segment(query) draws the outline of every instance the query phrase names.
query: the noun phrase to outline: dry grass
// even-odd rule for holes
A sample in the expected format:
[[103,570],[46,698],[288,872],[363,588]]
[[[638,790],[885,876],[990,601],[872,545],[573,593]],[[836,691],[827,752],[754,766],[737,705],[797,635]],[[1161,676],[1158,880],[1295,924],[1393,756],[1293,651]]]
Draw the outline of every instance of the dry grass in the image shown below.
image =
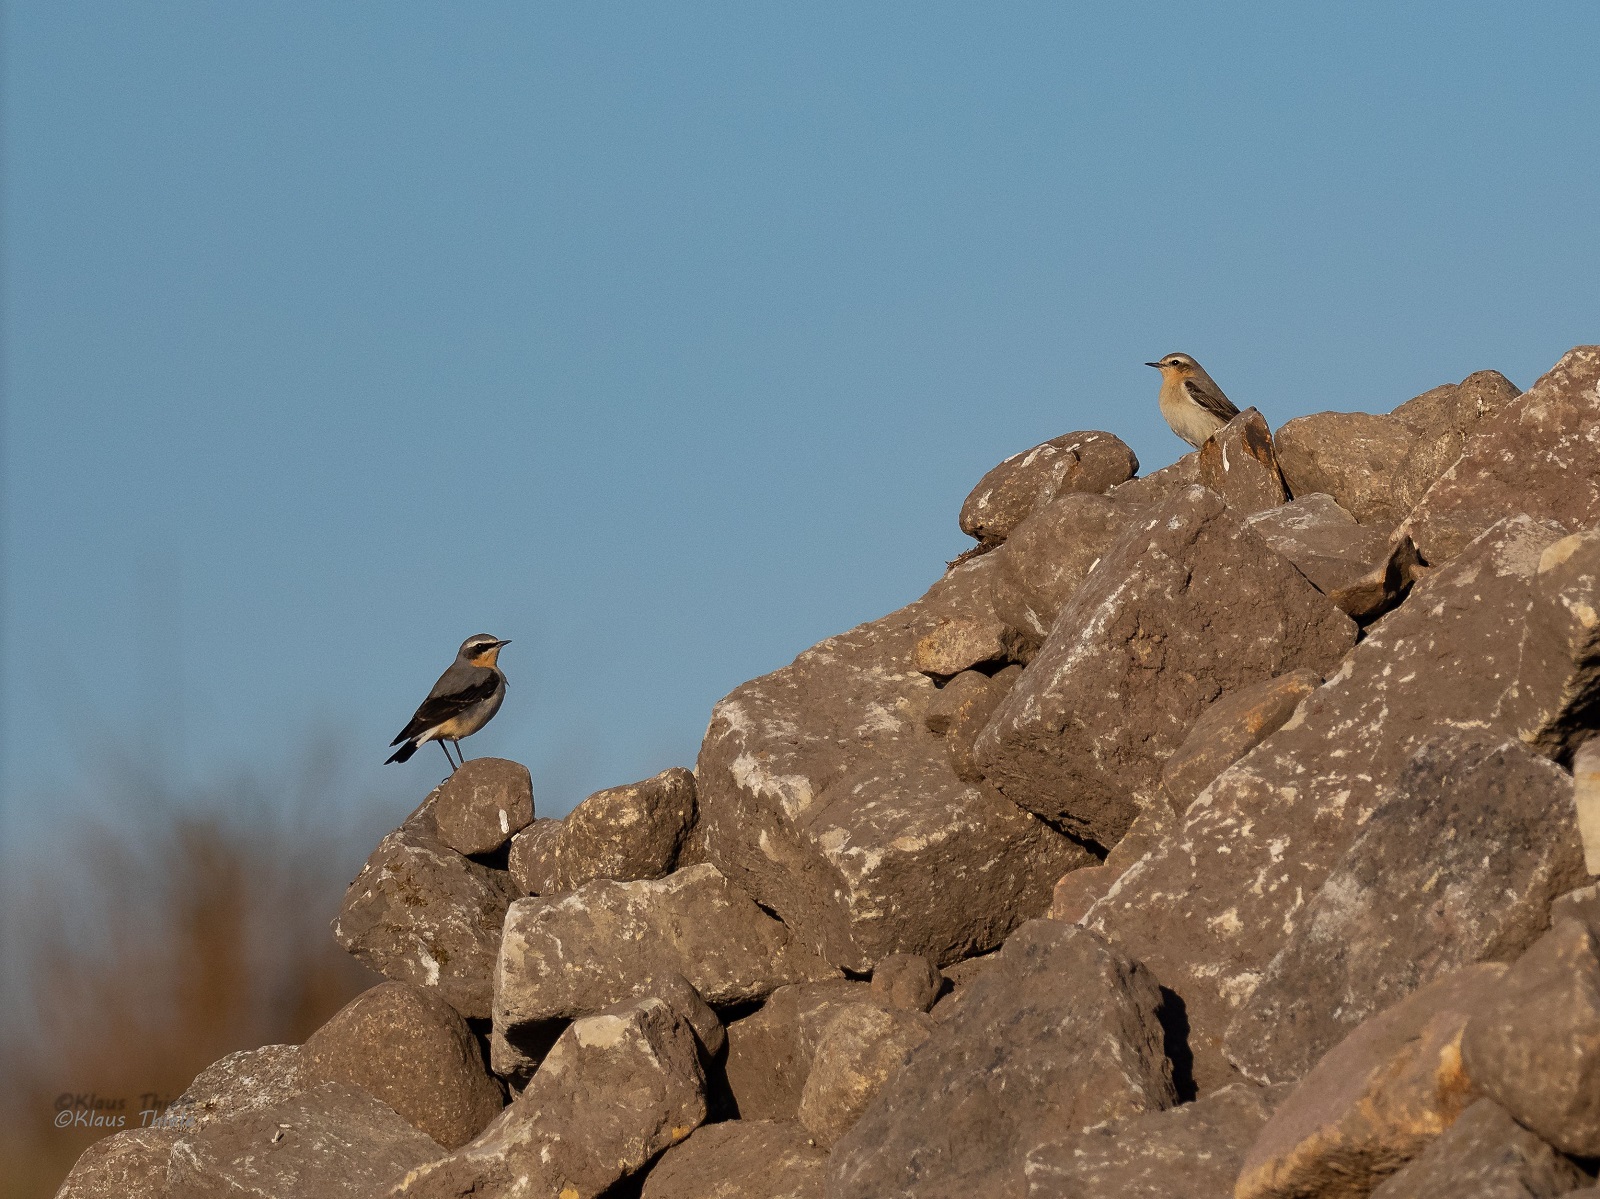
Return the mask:
[[13,975],[0,1054],[0,1069],[8,1081],[0,1130],[0,1198],[51,1196],[77,1156],[106,1130],[57,1129],[53,1124],[61,1096],[97,1096],[136,1127],[139,1109],[175,1099],[199,1070],[230,1051],[271,1043],[299,1042],[357,993],[378,980],[336,947],[328,928],[344,887],[395,812],[375,816],[382,804],[341,800],[329,755],[321,754],[285,788],[240,783],[178,798],[141,773],[124,774],[91,826],[72,835],[69,852],[6,881],[7,963]]

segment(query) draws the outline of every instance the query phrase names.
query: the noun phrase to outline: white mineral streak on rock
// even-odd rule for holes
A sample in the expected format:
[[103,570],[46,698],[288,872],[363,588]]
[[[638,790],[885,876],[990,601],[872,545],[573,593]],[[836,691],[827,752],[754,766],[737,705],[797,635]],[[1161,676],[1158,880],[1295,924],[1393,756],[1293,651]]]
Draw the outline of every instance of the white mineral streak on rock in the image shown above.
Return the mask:
[[1574,794],[1578,825],[1585,856],[1586,867],[1591,876],[1600,875],[1600,737],[1591,737],[1578,750],[1573,762]]

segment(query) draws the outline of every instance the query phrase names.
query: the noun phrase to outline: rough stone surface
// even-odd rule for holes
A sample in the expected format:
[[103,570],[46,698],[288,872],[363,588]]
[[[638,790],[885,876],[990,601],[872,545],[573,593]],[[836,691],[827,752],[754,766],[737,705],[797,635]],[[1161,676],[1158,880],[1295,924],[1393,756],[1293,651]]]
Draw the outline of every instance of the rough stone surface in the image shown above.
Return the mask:
[[874,968],[870,983],[872,996],[887,1008],[924,1012],[930,1009],[940,994],[946,980],[936,965],[924,955],[908,954],[893,954],[880,961]]
[[1355,583],[1371,571],[1387,552],[1387,539],[1381,530],[1358,524],[1355,518],[1326,493],[1314,493],[1297,497],[1293,502],[1250,515],[1244,523],[1275,551],[1286,558],[1326,595]]
[[1236,1083],[1198,1101],[1168,1110],[1151,1112],[1114,1121],[1089,1131],[1053,1138],[1028,1150],[1021,1169],[1029,1199],[1230,1199],[1243,1155],[1269,1117],[1275,1092]]
[[1522,738],[1541,752],[1565,760],[1600,727],[1600,530],[1591,529],[1559,540],[1547,548],[1539,561],[1535,605],[1530,617],[1530,657],[1536,661],[1540,696],[1545,702],[1521,724]]
[[1275,438],[1279,467],[1295,497],[1319,492],[1330,495],[1360,523],[1388,531],[1406,517],[1432,479],[1419,479],[1410,468],[1410,456],[1420,440],[1407,424],[1394,416],[1352,412],[1323,412],[1291,420],[1278,429]]
[[826,1152],[814,1144],[804,1130],[792,1122],[737,1120],[702,1127],[685,1141],[667,1151],[646,1178],[640,1199],[824,1199]]
[[952,714],[949,726],[944,735],[949,765],[956,777],[964,782],[977,784],[983,782],[983,773],[976,756],[976,741],[997,707],[1020,678],[1022,667],[1013,665],[998,672],[988,680],[986,688],[958,707]]
[[889,952],[926,952],[942,963],[990,948],[1020,921],[1045,910],[1054,878],[1090,854],[984,785],[965,783],[953,774],[944,741],[925,728],[935,685],[911,667],[911,649],[943,616],[970,613],[988,603],[993,573],[1001,549],[953,568],[924,598],[896,613],[822,642],[777,672],[746,683],[716,705],[699,757],[700,829],[707,859],[837,966],[863,972]]
[[1296,716],[1217,778],[1187,811],[1175,832],[1125,872],[1085,918],[1085,925],[1103,930],[1124,952],[1144,962],[1185,1001],[1197,1079],[1203,1091],[1230,1075],[1219,1049],[1224,1029],[1296,926],[1299,916],[1379,806],[1391,797],[1406,761],[1442,727],[1485,727],[1513,735],[1528,713],[1540,709],[1547,686],[1524,679],[1527,616],[1533,604],[1533,582],[1541,551],[1561,533],[1522,517],[1497,526],[1454,562],[1423,579],[1407,602],[1377,623],[1322,687],[1301,703]]
[[433,797],[432,812],[440,841],[459,853],[469,855],[486,854],[497,850],[534,819],[533,788],[528,768],[517,762],[488,757],[469,760],[440,784]]
[[1522,1127],[1494,1102],[1485,1098],[1474,1103],[1423,1153],[1372,1193],[1372,1199],[1550,1199],[1571,1192],[1589,1180],[1579,1168]]
[[560,1037],[521,1095],[482,1135],[455,1153],[411,1171],[390,1193],[410,1199],[510,1199],[514,1196],[562,1196],[591,1199],[644,1167],[656,1154],[688,1137],[706,1118],[705,1084],[694,1034],[687,1022],[662,999],[649,997],[574,1021]]
[[1421,557],[1409,535],[1402,530],[1391,536],[1383,554],[1366,573],[1329,591],[1329,598],[1343,611],[1364,625],[1374,620],[1402,602],[1411,587],[1425,572]]
[[1220,773],[1288,721],[1301,701],[1321,684],[1321,675],[1313,669],[1300,669],[1231,691],[1204,710],[1182,743],[1162,766],[1162,784],[1175,809],[1180,813]]
[[301,1046],[292,1045],[268,1045],[252,1050],[237,1051],[224,1057],[201,1072],[172,1106],[186,1113],[195,1128],[202,1128],[213,1121],[251,1112],[278,1104],[302,1092],[308,1085],[303,1067]]
[[1591,932],[1600,935],[1600,883],[1590,883],[1569,891],[1555,899],[1551,904],[1550,919],[1552,928],[1563,919],[1575,920],[1589,928]]
[[1524,1125],[1561,1151],[1587,1157],[1600,1156],[1600,945],[1589,928],[1573,920],[1562,920],[1516,963],[1489,1005],[1470,1020],[1462,1045],[1463,1065],[1473,1081]]
[[834,1150],[828,1170],[831,1199],[877,1199],[889,1195],[943,1196],[1001,1195],[1005,1179],[1016,1177],[1021,1152],[1046,1136],[1173,1105],[1176,1099],[1160,1021],[1161,991],[1147,970],[1117,953],[1092,932],[1042,919],[1024,925],[1008,939],[994,963],[967,986],[959,1004],[891,1079]]
[[963,718],[963,712],[977,704],[988,710],[991,698],[997,703],[998,696],[991,697],[991,677],[977,670],[966,670],[952,677],[937,691],[930,701],[924,720],[925,726],[937,736],[946,736],[952,726]]
[[1138,816],[1125,834],[1098,865],[1083,867],[1063,875],[1054,888],[1049,918],[1071,924],[1079,923],[1127,870],[1139,862],[1173,832],[1176,822],[1172,813],[1153,805]]
[[1199,451],[1195,450],[1187,453],[1174,462],[1147,475],[1127,481],[1110,489],[1106,494],[1119,502],[1132,505],[1165,504],[1186,488],[1199,483]]
[[1229,1026],[1225,1046],[1229,1058],[1249,1077],[1271,1082],[1295,1080],[1359,1023],[1439,975],[1479,960],[1511,961],[1545,930],[1552,898],[1584,880],[1582,853],[1570,816],[1571,780],[1562,769],[1495,732],[1465,730],[1443,734],[1420,748],[1399,780],[1396,794],[1377,810],[1304,912],[1252,995]]
[[1114,845],[1144,805],[1160,801],[1160,763],[1178,746],[1205,707],[1224,693],[1299,667],[1330,670],[1354,643],[1356,627],[1301,575],[1251,533],[1213,492],[1192,487],[1120,538],[1062,612],[1052,633],[977,739],[977,758],[987,780],[1020,806],[1106,847]]
[[1600,346],[1580,346],[1570,351],[1528,391],[1476,426],[1456,462],[1422,495],[1406,526],[1426,561],[1435,565],[1456,556],[1478,533],[1511,514],[1525,514],[1580,529],[1600,524]]
[[83,1152],[55,1194],[55,1199],[167,1199],[166,1183],[169,1155],[179,1133],[170,1128],[134,1127],[96,1141]]
[[903,1066],[909,1053],[929,1037],[935,1026],[931,1018],[919,1011],[891,1010],[874,1003],[855,1004],[838,1013],[823,1029],[798,1107],[799,1120],[821,1146],[830,1147],[849,1130],[889,1078]]
[[988,472],[963,502],[959,519],[961,529],[982,543],[1003,542],[1030,512],[1064,492],[1100,493],[1133,477],[1139,467],[1136,456],[1121,440],[1106,432],[1090,431],[1065,434],[1005,460]]
[[1049,633],[1063,607],[1115,541],[1143,511],[1140,506],[1098,495],[1066,494],[1037,509],[1013,531],[994,570],[993,607],[998,616],[1032,647],[1025,655],[1019,648],[1015,661],[1029,660]]
[[527,893],[544,896],[567,893],[598,879],[632,881],[662,878],[672,871],[696,818],[695,780],[691,771],[677,766],[641,782],[599,791],[582,800],[553,830],[539,831],[520,851],[514,846],[515,870]]
[[[600,880],[558,898],[529,897],[515,901],[507,913],[500,955],[494,971],[494,1027],[510,1047],[530,1038],[543,1044],[552,1023],[595,1013],[631,996],[642,981],[680,973],[708,1004],[725,1005],[761,998],[784,984],[823,977],[835,972],[707,863],[675,872],[664,879],[622,883]],[[495,1060],[497,1074],[524,1063]]]
[[539,818],[511,839],[507,867],[512,884],[520,896],[546,893],[539,890],[540,886],[548,887],[551,873],[549,866],[562,833],[563,822],[557,819]]
[[505,911],[516,890],[507,873],[472,861],[418,829],[404,826],[384,838],[348,889],[333,928],[335,939],[348,953],[390,979],[434,989],[466,1018],[484,1018],[490,1014],[491,982]]
[[1482,963],[1440,978],[1363,1024],[1324,1057],[1281,1104],[1246,1153],[1235,1191],[1235,1199],[1359,1199],[1433,1141],[1478,1095],[1461,1064],[1462,1031],[1475,1011],[1487,1003],[1508,969],[1502,964]]
[[933,629],[918,640],[913,650],[913,663],[917,671],[937,678],[945,678],[976,667],[1009,661],[1021,650],[1024,640],[994,614],[942,618]]
[[178,1138],[169,1157],[167,1199],[206,1199],[224,1195],[241,1199],[324,1199],[331,1195],[370,1195],[404,1175],[408,1169],[440,1156],[442,1148],[364,1090],[344,1083],[328,1082],[264,1108],[234,1114]]
[[1206,440],[1199,450],[1199,483],[1220,496],[1241,516],[1277,507],[1286,501],[1287,493],[1278,465],[1270,429],[1259,411],[1252,407],[1245,410]]
[[358,996],[309,1037],[302,1048],[302,1069],[308,1082],[343,1081],[368,1091],[446,1149],[456,1149],[476,1136],[505,1106],[500,1086],[488,1074],[476,1039],[462,1017],[436,994],[405,983],[391,982],[374,987]]
[[824,1029],[836,1014],[871,997],[868,983],[839,979],[794,985],[776,990],[758,1011],[727,1026],[728,1049],[724,1074],[742,1120],[796,1120],[800,1101]]

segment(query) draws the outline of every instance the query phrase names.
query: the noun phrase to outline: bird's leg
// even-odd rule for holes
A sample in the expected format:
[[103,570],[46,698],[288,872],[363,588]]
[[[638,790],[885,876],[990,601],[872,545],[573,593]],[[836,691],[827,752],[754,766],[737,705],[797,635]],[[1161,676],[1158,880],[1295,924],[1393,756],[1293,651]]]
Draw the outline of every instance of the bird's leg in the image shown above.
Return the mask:
[[456,771],[457,767],[455,761],[451,756],[444,740],[442,738],[437,742],[440,746],[442,751],[446,754],[447,760],[450,764],[452,774]]
[[457,754],[461,761],[461,763],[464,767],[465,761],[464,752],[461,750],[459,738],[455,742],[455,749]]

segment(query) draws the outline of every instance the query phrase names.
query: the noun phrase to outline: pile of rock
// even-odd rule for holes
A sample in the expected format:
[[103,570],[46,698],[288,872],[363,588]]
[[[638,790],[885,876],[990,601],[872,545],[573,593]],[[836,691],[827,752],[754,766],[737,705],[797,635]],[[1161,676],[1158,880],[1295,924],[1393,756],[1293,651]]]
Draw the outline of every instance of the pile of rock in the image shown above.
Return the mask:
[[1600,891],[1589,884],[1573,799],[1572,757],[1600,724],[1600,346],[1575,349],[1524,395],[1491,371],[1416,397],[1386,415],[1324,412],[1271,431],[1251,409],[1178,464],[1141,478],[1129,449],[1109,433],[1071,433],[1000,464],[978,484],[959,516],[978,544],[915,603],[822,643],[717,704],[696,766],[592,795],[563,820],[535,820],[527,770],[497,759],[468,762],[376,848],[333,923],[340,944],[391,980],[359,997],[302,1046],[270,1046],[227,1057],[197,1078],[168,1127],[121,1132],[84,1154],[62,1195],[711,1197],[1297,1197],[1552,1196],[1591,1186],[1600,1148]]

